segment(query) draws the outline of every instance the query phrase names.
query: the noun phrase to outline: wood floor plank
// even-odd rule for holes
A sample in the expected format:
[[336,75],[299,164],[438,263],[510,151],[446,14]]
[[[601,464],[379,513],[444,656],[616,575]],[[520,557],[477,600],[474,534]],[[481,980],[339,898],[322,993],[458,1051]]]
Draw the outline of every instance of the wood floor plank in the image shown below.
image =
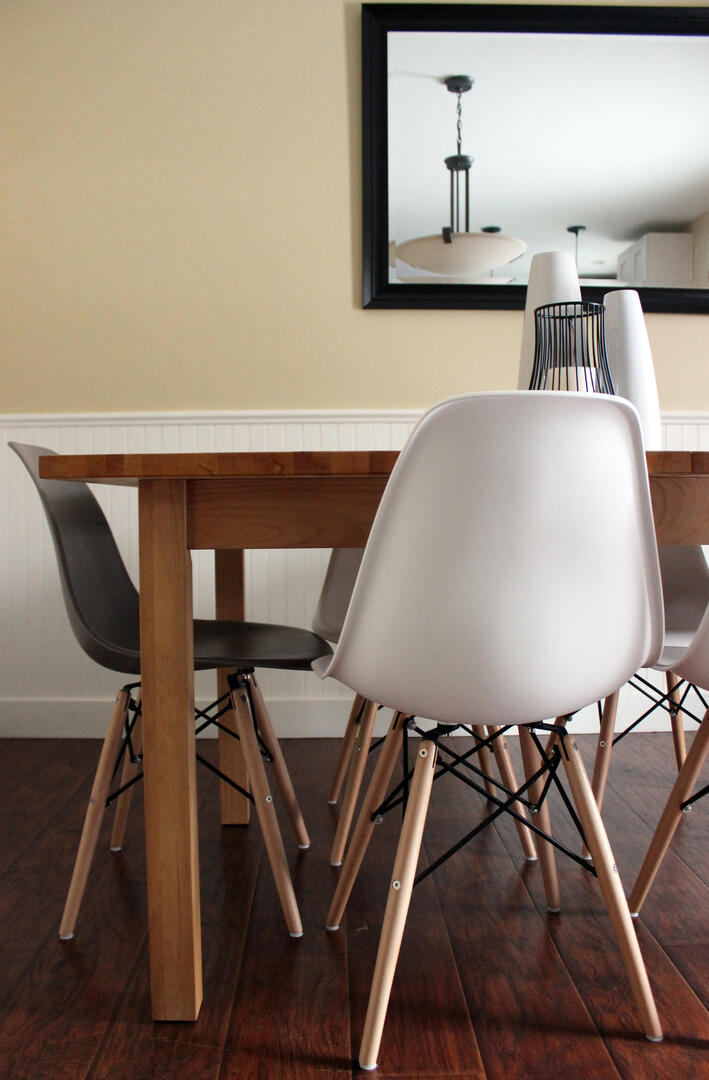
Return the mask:
[[[21,903],[12,921],[3,923],[13,942],[3,941],[1,970],[0,1043],[5,1064],[0,1073],[5,1080],[33,1080],[45,1076],[54,1080],[76,1080],[85,1076],[145,938],[145,882],[141,859],[130,865],[108,851],[110,824],[107,820],[101,834],[100,847],[88,884],[74,940],[61,943],[56,935],[79,829],[48,831],[0,880],[0,912],[9,894]],[[85,809],[86,789],[67,804],[67,816],[74,818],[77,804]],[[142,829],[128,833],[129,846],[140,847]]]
[[700,999],[705,1003],[709,1003],[709,944],[695,944],[689,945],[665,945],[665,951]]
[[[709,1013],[661,947],[653,930],[651,934],[639,919],[637,931],[666,1038],[662,1044],[649,1044],[643,1037],[618,949],[596,880],[575,864],[560,856],[558,863],[563,912],[549,922],[549,931],[622,1076],[632,1080],[672,1080],[679,1075],[700,1078],[706,1069],[709,1044]],[[627,806],[608,787],[604,804],[604,819],[622,880],[628,867],[638,860],[640,851],[649,840],[650,827],[635,815],[629,816]],[[579,842],[558,799],[552,796],[552,822],[555,835],[578,851]],[[530,874],[524,880],[540,912],[546,909],[539,875]],[[517,837],[510,822],[501,823],[497,829],[511,852]],[[692,874],[679,861],[675,872],[691,885]],[[592,759],[590,740],[582,740],[587,764]],[[624,883],[629,888],[629,877]]]
[[[355,1064],[400,819],[398,809],[376,830],[341,931],[331,935],[323,927],[337,873],[327,863],[337,812],[327,805],[327,791],[338,748],[336,740],[286,740],[285,751],[312,840],[311,850],[297,854],[283,814],[281,820],[306,931],[300,942],[288,939],[257,826],[220,828],[217,780],[200,772],[200,837],[206,1001],[196,1024],[154,1024],[150,1018],[147,983],[144,865],[140,796],[135,802],[123,855],[109,856],[107,820],[73,944],[62,945],[55,937],[99,742],[21,741],[0,745],[0,776],[13,796],[0,802],[0,1072],[2,1080],[339,1080],[361,1074]],[[380,1056],[382,1080],[703,1080],[709,1075],[708,963],[705,807],[683,823],[639,920],[639,935],[667,1038],[659,1047],[642,1038],[596,881],[559,857],[563,914],[549,917],[544,907],[539,868],[525,862],[512,821],[495,826],[415,889]],[[627,891],[644,853],[673,770],[660,735],[637,734],[625,739],[614,752],[604,817]],[[436,786],[424,842],[423,863],[486,811],[480,796],[448,778]],[[553,800],[556,833],[578,845]],[[592,738],[583,743],[587,765],[592,761]]]
[[[622,740],[613,750],[609,783],[613,789],[635,813],[654,828],[659,820],[672,786],[676,778],[676,771],[672,740],[669,733],[649,733],[644,736],[644,752],[640,760],[628,739]],[[705,842],[709,825],[709,796],[694,804],[690,812],[683,815],[672,842],[672,851],[709,887],[709,845]],[[697,787],[709,781],[709,767]],[[688,730],[686,738],[688,749],[693,738],[693,732]]]
[[[531,901],[522,878],[541,877],[538,867],[525,865],[521,875],[492,827],[435,872],[435,879],[474,1024],[488,1080],[508,1080],[512,1076],[524,1076],[526,1080],[547,1080],[552,1057],[556,1076],[592,1076],[604,1080],[618,1080],[619,1074],[597,1033],[597,1029],[548,932],[549,921],[557,918],[540,912]],[[456,819],[432,825],[427,840],[427,854],[441,852],[459,839],[471,823]],[[514,855],[520,850],[515,831]]]
[[[12,828],[0,831],[0,874],[46,831],[48,822],[56,822],[58,828],[72,828],[83,819],[94,773],[97,765],[100,745],[96,740],[24,739],[5,739],[0,742],[0,790],[8,807],[16,806],[17,813],[12,814]],[[76,795],[78,800],[69,805]]]
[[329,740],[283,740],[282,746],[311,839],[308,851],[298,851],[281,805],[278,812],[304,929],[303,938],[293,939],[288,936],[268,864],[262,863],[225,1052],[220,1080],[305,1080],[314,1076],[340,1080],[351,1075],[346,941],[343,935],[329,935],[324,925],[332,878],[327,856],[332,841],[327,791],[336,746]]

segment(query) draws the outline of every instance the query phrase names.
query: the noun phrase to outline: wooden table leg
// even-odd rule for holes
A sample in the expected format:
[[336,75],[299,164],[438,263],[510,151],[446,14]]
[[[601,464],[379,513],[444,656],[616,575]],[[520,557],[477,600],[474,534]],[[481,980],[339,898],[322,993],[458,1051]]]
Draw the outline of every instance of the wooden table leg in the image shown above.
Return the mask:
[[202,970],[195,761],[191,558],[187,546],[184,480],[144,480],[139,484],[141,629],[146,850],[152,1005],[153,1020],[196,1020],[202,1000]]
[[[244,564],[244,554],[242,550],[223,550],[216,549],[215,558],[216,618],[221,619],[243,620],[245,616]],[[240,743],[230,735],[219,730],[219,766],[222,772],[246,790],[250,790],[248,774]],[[220,788],[221,825],[233,825],[248,824],[250,815],[250,802],[231,786],[221,781]],[[217,691],[220,696],[228,691],[225,671],[219,671],[217,678]],[[225,726],[236,731],[233,713],[228,713],[219,721]]]

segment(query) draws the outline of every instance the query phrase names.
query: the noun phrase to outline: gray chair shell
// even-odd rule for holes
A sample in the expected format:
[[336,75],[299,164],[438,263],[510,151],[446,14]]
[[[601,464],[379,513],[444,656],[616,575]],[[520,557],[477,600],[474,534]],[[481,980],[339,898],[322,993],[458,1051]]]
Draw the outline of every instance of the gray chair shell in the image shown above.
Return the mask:
[[[42,479],[39,475],[39,457],[55,453],[47,448],[11,442],[10,446],[26,466],[41,499],[55,548],[66,609],[76,639],[88,656],[99,664],[116,672],[140,675],[139,595],[126,569],[105,515],[88,486],[84,483]],[[202,669],[257,666],[261,667],[308,670],[313,660],[330,653],[329,645],[319,636],[305,629],[258,623],[196,619],[194,623],[195,668]]]

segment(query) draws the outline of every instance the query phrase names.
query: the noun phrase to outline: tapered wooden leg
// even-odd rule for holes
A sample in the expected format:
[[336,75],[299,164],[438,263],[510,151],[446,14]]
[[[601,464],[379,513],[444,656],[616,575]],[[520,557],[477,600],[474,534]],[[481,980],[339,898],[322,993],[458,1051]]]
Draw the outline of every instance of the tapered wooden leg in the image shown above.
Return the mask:
[[633,889],[630,900],[630,909],[634,914],[639,912],[671,841],[682,815],[681,806],[691,795],[709,751],[709,711],[707,711],[697,732],[682,767],[671,791]]
[[[488,746],[483,746],[478,751],[477,755],[480,768],[485,774],[484,785],[489,795],[497,797],[499,793],[495,787],[488,778],[492,772],[492,761]],[[473,725],[472,730],[479,739],[487,739],[487,732],[485,727],[481,725]]]
[[358,726],[365,703],[365,699],[357,693],[354,698],[346,728],[341,742],[335,769],[327,802],[332,805],[337,803],[347,770],[351,760],[356,738]]
[[298,845],[302,849],[310,848],[310,840],[281,748],[272,726],[271,720],[260,689],[253,675],[249,675],[247,679],[251,686],[253,704],[258,728],[271,758],[274,777],[294,831]]
[[619,945],[643,1028],[648,1039],[658,1042],[662,1037],[662,1030],[628,906],[598,806],[587,777],[576,739],[568,736],[562,758],[570,787],[587,841],[604,899]]
[[407,807],[397,850],[385,913],[359,1056],[360,1068],[370,1070],[375,1068],[393,980],[412,892],[433,779],[437,753],[434,742],[424,739],[419,749]]
[[121,740],[129,697],[129,693],[122,689],[117,696],[102,749],[90,796],[59,931],[60,938],[69,939],[73,937],[77,919],[105,810],[106,800]]
[[[215,553],[215,611],[217,619],[243,621],[245,616],[244,551],[234,549],[217,549]],[[244,790],[249,791],[249,779],[240,742],[226,731],[220,729],[218,735],[220,770]],[[230,785],[220,781],[220,819],[222,825],[245,825],[249,822],[251,802]],[[217,674],[217,692],[219,697],[228,692],[227,672],[221,669]],[[219,720],[223,727],[234,730],[232,713],[227,713]]]
[[302,925],[290,875],[277,818],[254,728],[244,681],[232,683],[231,696],[236,726],[241,743],[242,750],[251,781],[255,808],[261,828],[268,857],[287,927],[291,936],[298,937],[302,936]]
[[[554,847],[539,836],[537,843],[537,850],[541,867],[548,909],[554,913],[560,911],[560,896]],[[541,758],[528,729],[520,725],[519,730],[520,745],[526,778],[529,779],[541,766]],[[547,800],[545,799],[537,813],[537,824],[545,832],[551,835],[551,826]],[[529,789],[532,801],[537,802],[543,789],[543,778],[539,778]]]
[[[612,751],[619,695],[619,690],[605,698],[602,712],[591,786],[595,798],[600,811],[602,807]],[[583,857],[590,858],[588,848],[584,845],[582,852]]]
[[346,844],[366,764],[377,712],[377,704],[367,701],[358,729],[340,814],[330,856],[330,863],[334,866],[341,865]]
[[[110,850],[116,852],[122,850],[125,832],[134,789],[131,785],[116,801],[110,844]],[[126,748],[119,786],[123,786],[131,781],[138,774],[139,762],[132,760],[127,746]],[[134,756],[140,755],[142,744],[142,721],[140,715],[135,720],[131,736],[131,741]],[[141,697],[138,693],[138,702]]]
[[603,707],[591,786],[595,798],[600,811],[602,808],[612,749],[619,696],[619,690],[605,698]]
[[679,708],[680,696],[676,687],[682,682],[673,672],[669,671],[666,674],[666,684],[671,704],[671,711],[670,716],[675,756],[678,772],[686,759],[686,748],[684,728],[681,709]]
[[380,751],[371,781],[363,802],[340,875],[327,918],[327,930],[338,930],[352,888],[368,846],[374,827],[372,816],[385,797],[390,779],[400,750],[406,719],[403,715],[397,712],[393,717],[384,743]]
[[[500,735],[491,743],[500,776],[504,785],[513,792],[517,790],[518,784],[508,749],[505,735]],[[537,853],[532,832],[520,822],[515,820],[520,841],[525,858],[529,861],[536,861]],[[526,818],[526,813],[522,803],[512,803],[512,809]],[[489,727],[488,731],[492,736],[501,730],[497,727]]]

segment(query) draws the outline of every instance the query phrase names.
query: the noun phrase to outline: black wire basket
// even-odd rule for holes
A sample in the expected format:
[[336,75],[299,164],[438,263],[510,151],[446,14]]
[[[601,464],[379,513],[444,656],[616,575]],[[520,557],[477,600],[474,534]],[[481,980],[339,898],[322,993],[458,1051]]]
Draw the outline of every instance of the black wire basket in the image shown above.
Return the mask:
[[611,394],[615,394],[609,369],[605,345],[604,308],[602,304],[591,302],[567,302],[544,305],[535,310],[535,350],[530,390],[567,390]]

